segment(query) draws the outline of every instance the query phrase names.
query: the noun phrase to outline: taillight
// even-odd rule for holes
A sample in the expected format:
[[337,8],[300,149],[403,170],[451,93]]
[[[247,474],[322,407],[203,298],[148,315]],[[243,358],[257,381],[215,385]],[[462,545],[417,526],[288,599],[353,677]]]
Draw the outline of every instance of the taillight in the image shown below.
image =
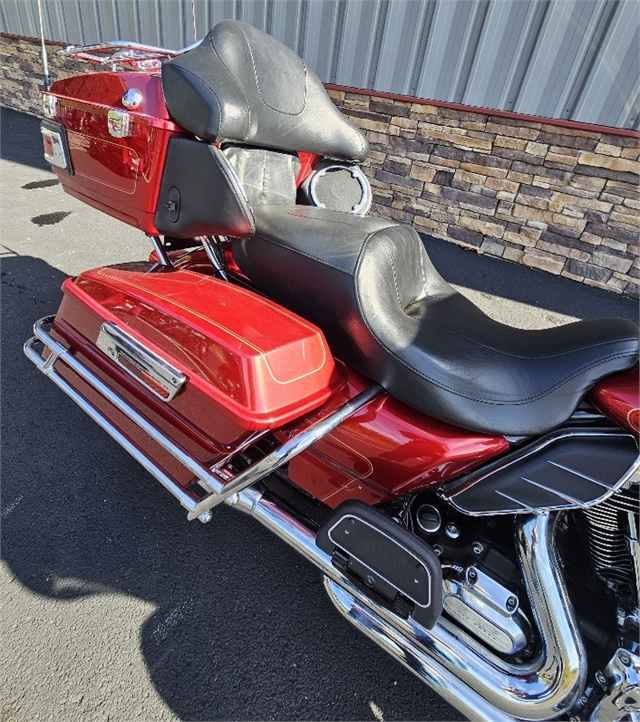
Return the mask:
[[44,149],[44,157],[50,164],[71,173],[70,165],[66,143],[64,136],[64,128],[59,124],[51,124],[59,126],[59,129],[50,127],[44,124],[49,121],[42,121],[41,131]]

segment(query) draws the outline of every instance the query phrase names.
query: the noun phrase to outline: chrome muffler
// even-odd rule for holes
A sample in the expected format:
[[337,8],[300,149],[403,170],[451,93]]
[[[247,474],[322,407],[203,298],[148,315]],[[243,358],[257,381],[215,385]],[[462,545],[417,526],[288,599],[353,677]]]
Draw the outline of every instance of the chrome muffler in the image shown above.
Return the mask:
[[252,488],[230,498],[226,502],[251,515],[325,573],[325,587],[331,599],[343,616],[467,717],[495,722],[517,719],[528,720],[553,719],[570,709],[584,689],[587,671],[586,654],[556,555],[554,541],[558,513],[521,517],[517,523],[516,544],[524,580],[542,642],[542,649],[538,656],[525,664],[509,664],[499,658],[445,618],[441,618],[432,630],[427,630],[409,620],[402,620],[361,593],[331,563],[331,559],[316,546],[314,532]]

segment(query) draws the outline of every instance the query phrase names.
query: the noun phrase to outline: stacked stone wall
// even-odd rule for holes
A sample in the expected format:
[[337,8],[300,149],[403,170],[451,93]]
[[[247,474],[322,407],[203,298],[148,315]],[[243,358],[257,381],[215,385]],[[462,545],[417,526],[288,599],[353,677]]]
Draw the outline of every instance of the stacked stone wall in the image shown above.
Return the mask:
[[413,225],[419,230],[469,246],[486,253],[612,291],[637,296],[640,289],[640,195],[638,191],[640,172],[638,134],[621,134],[614,129],[562,124],[468,110],[420,101],[414,102],[330,88],[329,92],[336,105],[367,133],[371,148],[366,170],[374,193],[373,213]]
[[[371,213],[415,225],[416,229],[488,254],[619,293],[638,297],[640,290],[640,146],[638,133],[453,107],[449,104],[394,98],[330,87],[329,93],[336,105],[367,133],[371,150],[365,169],[375,194]],[[39,40],[0,34],[0,104],[40,116],[42,80]],[[51,81],[74,74],[96,70],[97,66],[65,57],[60,43],[47,43]]]
[[[41,57],[41,46],[39,40],[0,33],[0,105],[24,112],[41,116],[42,112],[41,92],[43,88],[43,69]],[[66,43],[46,42],[50,84],[60,79],[83,73],[99,70],[97,66],[85,61],[80,61],[65,55],[62,51]]]

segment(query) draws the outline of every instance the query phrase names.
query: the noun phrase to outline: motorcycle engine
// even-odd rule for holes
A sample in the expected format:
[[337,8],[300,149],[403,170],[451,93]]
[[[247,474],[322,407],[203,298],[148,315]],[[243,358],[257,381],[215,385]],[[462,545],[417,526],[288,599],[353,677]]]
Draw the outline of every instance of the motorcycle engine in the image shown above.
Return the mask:
[[459,627],[496,653],[514,660],[531,658],[535,651],[535,642],[530,621],[532,616],[513,549],[513,517],[502,517],[478,519],[463,515],[438,498],[425,494],[417,497],[406,512],[403,521],[419,536],[429,543],[440,559],[443,571],[443,606],[445,614]]
[[588,551],[592,567],[597,576],[613,591],[623,607],[631,611],[639,605],[637,582],[640,572],[640,555],[638,535],[640,511],[639,506],[639,485],[632,485],[592,508],[577,512],[575,516],[577,527]]
[[[425,492],[413,499],[409,507],[402,512],[401,519],[415,533],[429,543],[439,557],[443,568],[443,604],[445,614],[462,629],[493,651],[514,661],[529,659],[537,652],[532,613],[522,581],[513,543],[513,516],[473,517],[461,514],[435,495]],[[617,635],[630,639],[637,636],[638,612],[640,605],[637,581],[640,577],[639,506],[637,483],[620,491],[592,508],[569,512],[561,528],[560,552],[582,631],[588,642],[600,650],[604,659],[611,652],[609,647]]]

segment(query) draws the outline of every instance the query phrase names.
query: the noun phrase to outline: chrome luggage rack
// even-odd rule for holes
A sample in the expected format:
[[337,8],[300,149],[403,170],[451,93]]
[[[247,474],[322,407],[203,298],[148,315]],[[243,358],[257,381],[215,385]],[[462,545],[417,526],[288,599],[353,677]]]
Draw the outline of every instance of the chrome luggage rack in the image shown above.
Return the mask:
[[[232,503],[235,496],[286,463],[337,427],[347,418],[382,392],[382,388],[375,383],[328,415],[309,426],[237,474],[224,467],[241,449],[237,450],[210,469],[190,456],[179,446],[97,376],[68,349],[54,339],[48,330],[53,323],[54,315],[38,320],[33,327],[34,335],[24,343],[24,351],[27,358],[77,404],[148,471],[188,510],[188,520],[198,519],[204,523],[211,521],[211,509],[226,500]],[[103,397],[147,434],[195,476],[195,482],[209,493],[199,499],[195,498],[161,469],[150,456],[135,445],[99,410],[70,385],[55,368],[57,362],[63,362]],[[254,435],[249,443],[257,441]]]
[[63,52],[72,57],[98,64],[110,65],[114,70],[117,65],[137,70],[147,70],[159,68],[164,61],[182,54],[195,47],[198,42],[177,51],[126,41],[110,41],[110,42],[80,46],[71,45],[64,48]]

